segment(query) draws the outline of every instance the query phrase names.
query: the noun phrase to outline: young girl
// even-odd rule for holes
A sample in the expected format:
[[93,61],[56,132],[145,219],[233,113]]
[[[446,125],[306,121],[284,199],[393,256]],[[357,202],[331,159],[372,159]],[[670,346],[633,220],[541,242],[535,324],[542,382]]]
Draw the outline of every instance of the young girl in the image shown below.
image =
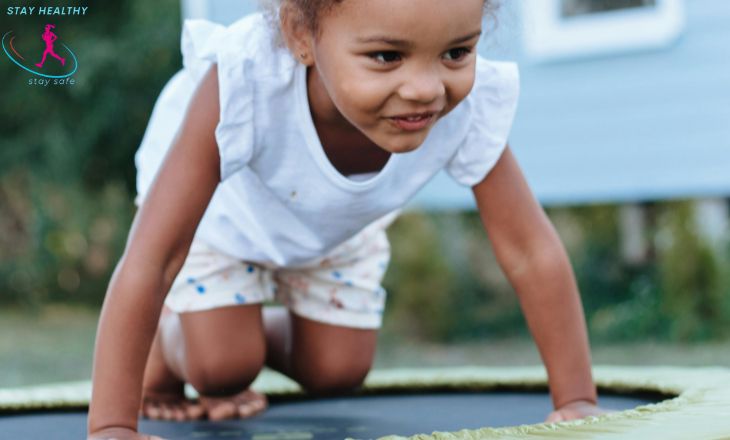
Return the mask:
[[[309,392],[321,394],[350,390],[360,385],[371,367],[385,299],[380,283],[390,255],[384,230],[404,204],[442,168],[458,182],[471,187],[498,260],[517,293],[546,367],[555,410],[548,418],[551,422],[598,414],[585,327],[573,274],[560,241],[527,185],[506,143],[517,102],[518,80],[515,65],[488,61],[476,55],[483,14],[492,4],[484,0],[282,0],[278,22],[284,45],[277,45],[278,34],[261,14],[247,16],[227,29],[204,21],[186,22],[182,44],[185,68],[163,90],[137,157],[139,207],[124,254],[110,282],[98,330],[89,423],[90,438],[146,438],[136,433],[138,411],[151,418],[185,420],[206,417],[215,420],[249,416],[265,409],[265,397],[247,389],[264,364],[292,378]],[[183,384],[189,383],[202,395],[198,402],[185,401]],[[262,302],[273,299],[285,306],[262,308]]]

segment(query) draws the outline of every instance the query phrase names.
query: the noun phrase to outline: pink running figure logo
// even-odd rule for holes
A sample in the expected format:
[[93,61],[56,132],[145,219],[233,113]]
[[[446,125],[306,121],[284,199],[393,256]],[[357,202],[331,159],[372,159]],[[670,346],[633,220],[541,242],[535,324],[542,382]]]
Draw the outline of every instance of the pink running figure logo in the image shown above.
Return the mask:
[[60,61],[62,66],[64,66],[66,59],[62,57],[55,53],[54,48],[54,43],[59,37],[50,30],[56,27],[52,24],[47,24],[41,38],[45,42],[46,46],[44,53],[43,51],[42,60],[35,65],[40,68],[43,67],[47,57],[49,54]]
[[[35,63],[35,56],[22,56],[20,51],[29,50],[36,53],[42,47],[39,43],[35,31],[28,35],[27,39],[11,30],[4,33],[1,38],[0,47],[9,60],[21,69],[39,78],[32,78],[28,80],[28,85],[38,85],[47,86],[51,83],[55,85],[72,85],[76,81],[71,77],[78,71],[78,61],[74,52],[65,43],[63,38],[59,38],[52,30],[57,26],[47,23],[41,37],[45,47],[40,62]],[[45,63],[49,55],[58,60],[58,64],[52,62],[48,67]]]

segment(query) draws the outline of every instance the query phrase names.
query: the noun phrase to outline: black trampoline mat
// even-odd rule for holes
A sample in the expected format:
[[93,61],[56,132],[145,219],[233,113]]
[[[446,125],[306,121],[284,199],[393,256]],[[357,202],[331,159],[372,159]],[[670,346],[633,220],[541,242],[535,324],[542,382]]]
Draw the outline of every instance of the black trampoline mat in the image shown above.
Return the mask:
[[[549,394],[536,392],[487,392],[473,393],[456,392],[431,394],[418,393],[295,400],[274,402],[266,412],[252,419],[218,422],[199,421],[193,422],[165,422],[141,420],[140,431],[169,439],[184,439],[317,440],[342,439],[349,437],[360,439],[372,439],[391,434],[406,436],[437,431],[450,431],[540,423],[552,409]],[[86,412],[73,412],[38,412],[16,415],[8,414],[0,415],[0,437],[11,439],[76,440],[86,437]],[[660,401],[661,397],[604,395],[600,399],[601,407],[620,410]]]

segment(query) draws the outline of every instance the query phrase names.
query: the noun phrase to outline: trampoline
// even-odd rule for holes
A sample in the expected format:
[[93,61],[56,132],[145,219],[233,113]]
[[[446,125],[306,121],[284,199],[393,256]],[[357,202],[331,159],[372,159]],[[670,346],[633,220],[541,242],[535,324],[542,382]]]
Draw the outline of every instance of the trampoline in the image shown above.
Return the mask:
[[[206,421],[180,422],[141,421],[140,430],[170,439],[250,439],[254,440],[397,439],[533,439],[562,438],[713,439],[730,438],[730,369],[639,368],[599,367],[594,369],[601,396],[601,406],[618,411],[603,416],[552,424],[541,423],[551,408],[543,368],[466,368],[382,370],[371,373],[363,390],[356,395],[314,399],[302,395],[297,385],[280,375],[270,372],[260,375],[253,387],[270,395],[271,407],[263,414],[252,419],[211,423]],[[44,439],[51,438],[60,440],[84,438],[90,383],[82,382],[47,386],[0,390],[0,432],[3,438]]]

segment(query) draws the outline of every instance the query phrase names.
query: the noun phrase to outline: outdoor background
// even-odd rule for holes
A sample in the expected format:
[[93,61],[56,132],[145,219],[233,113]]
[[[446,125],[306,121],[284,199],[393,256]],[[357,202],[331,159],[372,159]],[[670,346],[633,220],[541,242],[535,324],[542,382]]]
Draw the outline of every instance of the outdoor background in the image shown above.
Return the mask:
[[[134,213],[135,173],[133,158],[158,93],[167,80],[180,68],[179,40],[181,27],[180,3],[175,0],[92,3],[88,17],[62,17],[53,20],[80,59],[75,86],[42,88],[27,85],[28,76],[5,58],[0,61],[0,337],[0,387],[89,378],[97,314],[111,274],[121,254]],[[581,290],[596,363],[621,364],[730,365],[730,241],[708,239],[698,227],[696,202],[686,198],[639,201],[645,220],[641,258],[626,258],[622,249],[621,203],[552,204],[546,208],[569,252]],[[381,367],[404,365],[520,365],[540,363],[530,340],[515,295],[501,273],[475,212],[454,210],[415,210],[407,212],[390,230],[394,259],[385,281],[389,296],[377,365]],[[46,21],[37,17],[9,17],[2,12],[0,29],[42,29]],[[83,2],[67,2],[71,5],[89,5]],[[28,1],[26,7],[44,3]]]

